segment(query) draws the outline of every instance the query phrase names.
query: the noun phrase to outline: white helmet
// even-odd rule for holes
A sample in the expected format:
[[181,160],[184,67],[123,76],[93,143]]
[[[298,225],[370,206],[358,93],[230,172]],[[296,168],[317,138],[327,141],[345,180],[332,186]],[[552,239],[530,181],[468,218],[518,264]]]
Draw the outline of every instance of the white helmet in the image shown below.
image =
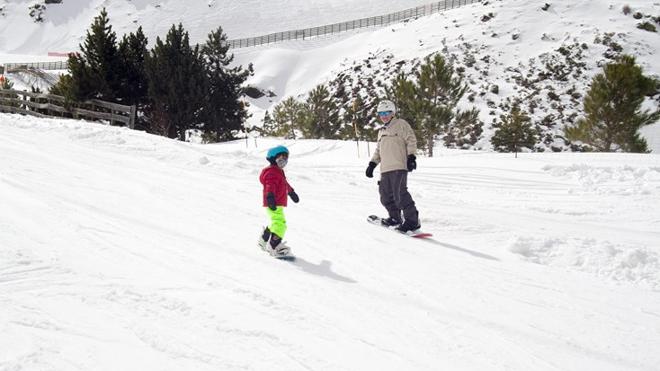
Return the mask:
[[396,106],[393,101],[387,100],[381,100],[377,106],[377,112],[384,112],[391,111],[394,115],[396,112]]

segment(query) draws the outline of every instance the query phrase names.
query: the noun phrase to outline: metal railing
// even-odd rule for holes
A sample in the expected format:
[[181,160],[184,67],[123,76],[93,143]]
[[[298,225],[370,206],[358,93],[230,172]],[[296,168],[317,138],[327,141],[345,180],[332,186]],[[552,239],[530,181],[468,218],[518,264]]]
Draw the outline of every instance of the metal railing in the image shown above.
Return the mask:
[[[278,32],[260,36],[247,38],[227,40],[229,47],[233,49],[251,47],[293,40],[305,40],[321,36],[342,33],[368,27],[380,27],[403,22],[471,4],[481,2],[481,0],[444,0],[388,14],[310,28]],[[19,63],[5,63],[6,72],[29,68],[45,70],[67,70],[67,60],[57,62]]]
[[251,47],[292,40],[304,40],[315,37],[340,33],[368,27],[380,27],[402,22],[437,13],[474,3],[481,2],[481,0],[444,0],[442,1],[433,3],[388,14],[316,27],[303,29],[285,31],[254,37],[228,40],[227,43],[231,48],[240,48]]
[[51,70],[66,70],[68,67],[67,61],[58,61],[54,62],[45,62],[23,63],[5,63],[4,65],[6,73],[10,73],[19,71],[23,71],[28,69]]

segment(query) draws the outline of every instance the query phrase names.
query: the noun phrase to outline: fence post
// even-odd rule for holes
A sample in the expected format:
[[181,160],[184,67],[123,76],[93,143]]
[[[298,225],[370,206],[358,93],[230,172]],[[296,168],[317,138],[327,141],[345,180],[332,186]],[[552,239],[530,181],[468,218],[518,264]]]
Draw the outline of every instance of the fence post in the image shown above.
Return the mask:
[[135,124],[137,109],[136,105],[132,105],[130,111],[129,116],[130,114],[129,120],[129,124],[128,124],[130,129],[135,129]]

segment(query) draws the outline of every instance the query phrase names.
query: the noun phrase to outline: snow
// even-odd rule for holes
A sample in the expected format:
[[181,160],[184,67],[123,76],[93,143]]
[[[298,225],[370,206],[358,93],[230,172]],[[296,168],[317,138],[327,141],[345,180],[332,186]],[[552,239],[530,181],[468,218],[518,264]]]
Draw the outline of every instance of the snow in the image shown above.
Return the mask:
[[[247,83],[273,92],[275,96],[250,101],[248,126],[260,126],[266,110],[272,111],[276,104],[290,96],[303,100],[313,87],[331,80],[340,73],[349,73],[356,79],[382,67],[382,60],[392,54],[394,62],[417,59],[442,50],[460,56],[470,53],[475,57],[475,65],[466,71],[466,80],[477,98],[469,103],[467,93],[459,106],[465,109],[479,108],[485,131],[475,148],[490,149],[491,123],[505,111],[499,107],[510,96],[526,97],[534,92],[514,84],[515,77],[539,73],[533,67],[542,67],[558,48],[579,44],[588,45],[584,53],[585,72],[579,77],[571,78],[566,82],[549,81],[538,88],[549,88],[561,95],[562,109],[552,108],[554,101],[544,98],[536,112],[529,114],[536,123],[548,117],[583,113],[581,104],[570,103],[565,92],[572,89],[584,96],[594,75],[602,71],[602,64],[610,61],[602,56],[608,47],[594,42],[608,32],[626,53],[634,55],[646,74],[660,78],[660,65],[656,62],[660,44],[657,34],[637,29],[638,20],[622,12],[624,5],[645,15],[656,16],[660,5],[645,0],[615,1],[586,0],[578,3],[567,0],[553,1],[546,12],[541,9],[542,4],[527,0],[491,1],[466,6],[405,23],[307,40],[234,50],[237,65],[254,64],[255,74]],[[109,1],[91,0],[84,6],[72,1],[47,6],[44,24],[35,24],[28,14],[29,0],[0,1],[5,16],[0,17],[0,63],[16,61],[15,54],[41,56],[39,61],[53,60],[44,56],[49,52],[67,52],[77,49],[93,19],[103,7],[107,8],[113,29],[120,35],[134,31],[141,25],[153,46],[156,36],[163,37],[172,24],[182,22],[194,42],[203,42],[208,32],[221,25],[230,39],[262,35],[267,33],[316,26],[389,13],[430,3],[422,0],[352,0],[328,1],[274,0],[266,6],[256,1],[216,0],[189,2],[174,0]],[[653,152],[660,152],[660,123],[639,130]],[[378,56],[371,71],[350,72],[353,65],[371,56]],[[27,89],[36,82],[28,76],[17,76],[16,88]],[[548,134],[561,136],[567,121],[555,118],[555,127]],[[566,148],[562,140],[557,138],[545,149]],[[657,98],[644,103],[647,109],[659,109]],[[487,13],[495,16],[488,21],[481,21]],[[499,86],[499,93],[492,93],[490,87]],[[545,97],[548,93],[542,90],[538,97]],[[34,61],[34,57],[22,61]]]
[[[376,180],[363,176],[374,143],[259,138],[213,145],[181,143],[135,131],[81,121],[46,119],[0,114],[0,310],[0,370],[546,370],[659,370],[660,333],[660,154],[539,153],[505,154],[435,148],[435,158],[419,156],[417,170],[410,174],[409,187],[419,209],[423,229],[434,234],[433,241],[415,240],[365,223],[367,214],[385,214],[379,201]],[[277,97],[251,101],[252,123],[259,123],[264,111],[288,96],[300,96],[367,57],[393,55],[393,62],[421,57],[444,48],[459,55],[471,43],[478,69],[489,71],[489,83],[500,86],[500,95],[489,92],[474,102],[487,115],[486,103],[515,93],[516,86],[506,81],[508,67],[519,67],[567,43],[588,42],[587,72],[576,88],[583,93],[591,76],[598,72],[605,46],[593,45],[594,36],[609,32],[652,75],[659,76],[657,35],[635,28],[636,20],[621,13],[623,4],[656,16],[659,5],[644,1],[553,1],[547,13],[540,10],[541,3],[519,0],[475,5],[385,28],[235,51],[238,64],[254,63],[256,72],[249,83],[274,91]],[[44,25],[33,24],[27,10],[31,0],[0,1],[0,63],[60,60],[45,55],[76,49],[93,18],[104,5],[119,35],[142,26],[152,42],[174,23],[183,22],[193,41],[202,41],[210,30],[221,25],[232,39],[383,14],[427,3],[408,0],[273,0],[267,6],[255,1],[95,0],[47,6]],[[298,259],[293,263],[274,260],[258,249],[256,241],[266,221],[258,178],[267,148],[277,144],[288,145],[292,154],[286,172],[302,201],[286,208],[289,229],[285,238]],[[655,153],[660,152],[660,123],[640,130]],[[479,19],[492,11],[496,16],[486,23]],[[478,70],[467,70],[469,78],[478,79]],[[31,86],[28,76],[16,85]],[[644,107],[658,107],[650,99]]]
[[[423,229],[434,234],[433,241],[415,240],[365,223],[367,214],[384,213],[378,199],[376,180],[365,178],[367,144],[335,141],[258,139],[213,145],[183,143],[131,130],[80,121],[46,119],[0,114],[3,131],[0,155],[0,370],[229,370],[240,369],[299,370],[658,370],[660,341],[660,156],[651,154],[525,153],[514,159],[512,154],[442,150],[433,158],[419,157],[417,170],[409,175],[409,188],[419,208]],[[286,144],[292,152],[286,175],[302,200],[286,209],[289,229],[285,238],[298,258],[295,263],[276,261],[258,249],[256,240],[266,220],[258,178],[267,148],[276,144]]]
[[[29,52],[46,49],[50,51],[73,51],[82,40],[87,29],[103,7],[107,9],[114,29],[121,34],[134,31],[139,23],[154,44],[156,36],[163,37],[172,24],[183,23],[193,42],[203,42],[211,30],[221,26],[231,39],[242,38],[283,31],[312,27],[390,13],[416,7],[429,2],[421,0],[272,0],[267,3],[257,0],[211,0],[207,1],[153,0],[91,0],[84,3],[68,0],[60,4],[46,5],[43,25],[36,24],[28,14],[32,0],[0,0],[0,6],[4,5],[4,13],[8,15],[6,22],[0,23],[0,50],[16,53]],[[11,37],[6,36],[8,30],[19,31],[11,33]]]
[[[548,11],[542,11],[538,2],[521,0],[504,2],[498,1],[469,5],[409,22],[367,32],[359,32],[311,42],[298,41],[257,48],[235,49],[236,61],[240,64],[254,63],[256,74],[248,83],[273,91],[277,97],[254,100],[249,124],[259,126],[266,110],[272,111],[274,105],[290,96],[305,99],[308,92],[319,84],[328,82],[339,73],[350,74],[357,80],[368,73],[363,69],[357,72],[352,71],[353,64],[374,55],[378,56],[370,73],[384,68],[383,60],[393,56],[391,63],[422,58],[432,53],[447,49],[446,54],[458,55],[459,63],[468,52],[475,57],[475,66],[466,72],[466,81],[476,96],[475,102],[469,102],[467,93],[460,104],[463,109],[478,108],[486,131],[476,147],[489,149],[492,132],[490,124],[504,112],[498,104],[511,96],[533,96],[534,91],[525,90],[514,83],[514,77],[527,74],[534,67],[542,69],[547,54],[575,43],[587,45],[589,50],[584,50],[586,70],[582,77],[569,79],[564,83],[549,80],[539,85],[550,86],[559,93],[574,88],[584,96],[594,75],[602,72],[602,64],[611,62],[602,56],[607,47],[593,43],[596,37],[602,38],[604,33],[614,33],[614,40],[620,44],[624,52],[634,55],[646,74],[660,78],[660,67],[656,61],[660,46],[660,39],[654,34],[636,28],[637,20],[621,11],[624,3],[645,14],[656,14],[660,5],[641,1],[604,3],[596,0],[584,1],[577,4],[572,1],[554,1]],[[535,122],[540,122],[549,114],[570,116],[571,111],[583,112],[581,103],[574,108],[567,100],[562,102],[567,108],[563,110],[549,109],[553,102],[547,98],[537,111],[530,115]],[[660,151],[660,123],[641,130],[652,151]],[[658,109],[658,102],[648,99],[646,109]],[[491,21],[483,22],[480,18],[486,14],[495,14]],[[489,92],[492,85],[499,86],[500,93]],[[555,134],[563,135],[563,125],[558,125]],[[556,147],[564,146],[562,141],[557,140]],[[516,40],[511,39],[514,34],[522,35]],[[495,102],[494,108],[489,105],[489,101]],[[390,76],[383,82],[388,85]],[[513,74],[512,69],[522,71]]]

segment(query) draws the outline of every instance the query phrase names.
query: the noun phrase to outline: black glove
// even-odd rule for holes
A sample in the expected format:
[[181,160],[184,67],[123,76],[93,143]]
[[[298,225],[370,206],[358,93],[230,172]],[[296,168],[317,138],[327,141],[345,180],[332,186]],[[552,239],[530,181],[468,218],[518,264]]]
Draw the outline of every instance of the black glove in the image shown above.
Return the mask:
[[408,155],[407,162],[407,168],[409,172],[411,172],[417,168],[416,160],[416,156],[411,154],[412,155]]
[[271,192],[269,192],[266,197],[267,204],[270,209],[274,211],[277,209],[276,204],[275,197],[273,193]]
[[294,203],[298,203],[299,201],[299,197],[295,191],[293,190],[291,190],[288,194],[291,199]]
[[377,165],[375,162],[371,161],[371,163],[370,161],[366,170],[366,175],[368,178],[372,178],[373,176],[373,172],[375,168]]

